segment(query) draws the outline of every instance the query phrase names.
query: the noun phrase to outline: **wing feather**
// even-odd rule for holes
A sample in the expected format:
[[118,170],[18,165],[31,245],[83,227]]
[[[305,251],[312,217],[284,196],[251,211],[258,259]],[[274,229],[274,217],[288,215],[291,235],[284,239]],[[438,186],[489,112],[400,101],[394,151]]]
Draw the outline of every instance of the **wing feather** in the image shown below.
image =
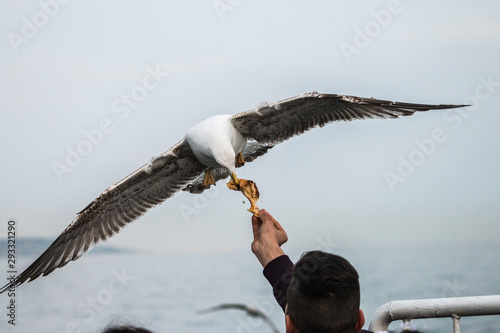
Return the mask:
[[411,115],[418,111],[424,111],[436,109],[445,109],[461,107],[466,105],[437,105],[406,103],[343,95],[329,94],[323,94],[313,92],[291,98],[272,104],[265,104],[252,110],[234,115],[231,120],[235,128],[248,139],[256,140],[261,143],[276,144],[318,126],[323,126],[334,121],[349,121],[357,119],[378,118],[394,118]]
[[106,240],[119,232],[122,228],[142,215],[150,208],[164,201],[201,174],[206,167],[195,158],[188,144],[182,141],[165,153],[106,190],[77,215],[74,220],[59,236],[40,257],[16,278],[13,282],[0,289],[0,293],[8,289],[33,280],[42,275],[47,275],[57,268],[62,267],[70,261],[77,259],[92,248],[94,244]]

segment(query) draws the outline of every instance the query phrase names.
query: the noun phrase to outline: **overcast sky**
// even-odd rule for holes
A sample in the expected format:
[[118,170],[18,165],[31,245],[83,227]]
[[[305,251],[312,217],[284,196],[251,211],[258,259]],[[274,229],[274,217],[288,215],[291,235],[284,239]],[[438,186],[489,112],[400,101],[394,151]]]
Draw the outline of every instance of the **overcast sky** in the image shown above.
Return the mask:
[[[489,1],[282,1],[264,2],[242,1],[67,1],[45,0],[39,1],[3,1],[0,5],[0,61],[1,155],[0,231],[5,234],[9,218],[17,219],[18,236],[56,237],[86,205],[106,189],[176,143],[193,124],[211,115],[243,112],[265,101],[273,102],[307,92],[316,91],[420,103],[473,104],[468,108],[452,112],[434,111],[395,120],[370,120],[331,124],[280,144],[263,157],[239,170],[239,177],[255,180],[261,192],[260,206],[269,210],[289,232],[289,246],[306,249],[330,246],[354,247],[364,245],[427,246],[437,244],[473,244],[497,242],[500,231],[500,129],[500,3]],[[251,235],[249,205],[239,193],[228,191],[223,182],[202,197],[181,193],[159,205],[108,242],[113,245],[165,251],[199,251],[249,249]]]

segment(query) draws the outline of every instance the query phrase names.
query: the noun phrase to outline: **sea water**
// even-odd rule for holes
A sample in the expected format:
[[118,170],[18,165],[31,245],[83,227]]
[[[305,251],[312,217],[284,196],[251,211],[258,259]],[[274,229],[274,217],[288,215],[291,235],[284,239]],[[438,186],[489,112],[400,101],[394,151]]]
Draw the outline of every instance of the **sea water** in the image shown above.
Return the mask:
[[[158,254],[135,252],[90,253],[63,268],[16,289],[15,306],[15,325],[9,324],[8,310],[9,298],[6,294],[0,295],[1,312],[0,321],[0,332],[44,332],[59,333],[100,332],[109,324],[131,324],[144,327],[156,332],[272,332],[262,321],[246,316],[242,311],[228,310],[200,315],[197,311],[223,303],[240,303],[258,308],[270,317],[282,332],[284,332],[284,317],[282,311],[273,298],[271,288],[262,274],[262,268],[250,250],[207,253]],[[374,249],[339,251],[339,254],[347,258],[359,271],[362,297],[361,304],[368,322],[378,307],[393,300],[473,296],[500,294],[500,246],[456,246],[401,249]],[[489,333],[500,331],[500,315],[461,319],[462,332]],[[423,332],[452,332],[452,320],[448,318],[412,321]],[[37,255],[25,255],[18,266],[25,268]],[[302,250],[288,250],[294,262],[300,257]],[[394,322],[389,328],[396,331],[402,322]]]

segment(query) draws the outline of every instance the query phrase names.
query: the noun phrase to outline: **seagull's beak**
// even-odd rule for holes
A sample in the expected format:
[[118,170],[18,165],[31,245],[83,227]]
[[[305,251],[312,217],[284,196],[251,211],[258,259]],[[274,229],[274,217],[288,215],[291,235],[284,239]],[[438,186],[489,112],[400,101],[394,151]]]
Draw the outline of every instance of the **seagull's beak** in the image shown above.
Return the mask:
[[236,184],[239,189],[240,183],[238,178],[237,178],[235,173],[233,171],[231,174],[231,178],[234,183],[235,184]]

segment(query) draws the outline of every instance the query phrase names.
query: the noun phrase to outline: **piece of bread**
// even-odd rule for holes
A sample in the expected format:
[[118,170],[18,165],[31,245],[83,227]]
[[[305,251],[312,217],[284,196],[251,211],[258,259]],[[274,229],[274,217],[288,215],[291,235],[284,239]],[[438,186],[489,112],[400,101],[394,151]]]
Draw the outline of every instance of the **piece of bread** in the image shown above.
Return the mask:
[[244,179],[239,179],[240,185],[236,185],[233,181],[228,182],[227,185],[230,190],[240,191],[247,197],[251,204],[251,207],[248,209],[254,216],[259,217],[260,211],[257,205],[257,201],[259,200],[259,193],[258,189],[256,185],[253,181]]

